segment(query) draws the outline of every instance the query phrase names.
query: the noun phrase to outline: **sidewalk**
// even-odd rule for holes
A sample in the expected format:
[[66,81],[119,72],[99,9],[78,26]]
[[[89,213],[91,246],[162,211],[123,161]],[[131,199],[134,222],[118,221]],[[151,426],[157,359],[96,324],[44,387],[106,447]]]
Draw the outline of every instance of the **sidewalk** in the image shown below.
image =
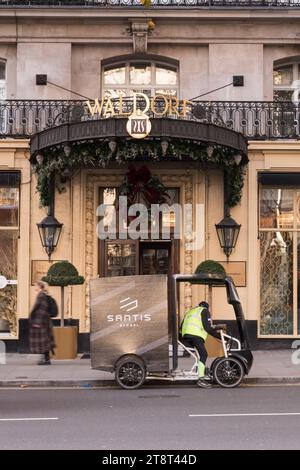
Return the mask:
[[[114,375],[108,372],[92,370],[90,360],[78,358],[74,360],[64,361],[52,361],[52,366],[36,366],[37,356],[31,355],[7,354],[7,365],[0,364],[0,387],[25,387],[29,386],[42,387],[77,387],[84,388],[110,386],[116,386],[114,379]],[[254,351],[254,361],[252,369],[249,376],[245,377],[244,383],[261,385],[273,383],[281,384],[300,383],[300,365],[295,365],[291,363],[292,350],[279,350],[271,351]],[[187,368],[191,362],[190,358],[179,358],[179,368]]]

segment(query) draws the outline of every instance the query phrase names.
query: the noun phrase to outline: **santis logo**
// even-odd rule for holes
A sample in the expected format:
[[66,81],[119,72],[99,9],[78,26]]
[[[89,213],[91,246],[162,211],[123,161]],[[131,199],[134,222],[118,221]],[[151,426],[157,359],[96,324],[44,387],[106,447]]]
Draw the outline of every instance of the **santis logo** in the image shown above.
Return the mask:
[[147,321],[151,321],[151,315],[149,314],[132,314],[134,315],[126,314],[122,315],[118,314],[115,315],[111,314],[107,316],[107,321],[110,322],[130,322]]
[[[151,321],[151,314],[125,314],[111,314],[107,315],[107,323],[119,323],[121,327],[136,327],[141,322],[147,321],[145,322]],[[138,307],[138,299],[132,300],[128,297],[120,300],[120,310],[124,309],[128,312],[134,310]]]
[[[131,301],[130,297],[129,297],[122,299],[120,302],[120,310],[124,309],[128,312],[137,308],[138,306],[138,300],[136,299],[132,301]],[[128,303],[123,303],[126,302]]]

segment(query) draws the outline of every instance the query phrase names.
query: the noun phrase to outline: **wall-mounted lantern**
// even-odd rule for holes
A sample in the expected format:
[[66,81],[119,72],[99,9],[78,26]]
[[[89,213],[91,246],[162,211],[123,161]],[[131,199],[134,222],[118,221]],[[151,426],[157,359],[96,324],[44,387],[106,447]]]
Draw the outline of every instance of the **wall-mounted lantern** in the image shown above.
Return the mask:
[[53,252],[57,246],[60,236],[63,224],[59,223],[57,219],[52,215],[47,215],[41,222],[37,224],[42,245],[46,252],[50,261]]
[[[239,234],[241,228],[241,224],[239,224],[231,217],[230,212],[230,208],[228,203],[229,185],[229,179],[228,172],[224,168],[224,217],[219,223],[215,225],[220,245],[224,252],[226,256],[228,261],[229,257],[236,245]],[[238,166],[241,160],[240,155],[235,156],[235,162]]]
[[49,204],[47,216],[39,223],[37,223],[40,238],[42,245],[46,252],[48,256],[49,262],[53,252],[57,246],[59,240],[63,225],[56,219],[54,215],[55,197],[55,178],[53,174],[50,181],[51,200]]
[[236,245],[240,230],[241,225],[237,223],[234,219],[229,216],[225,216],[219,223],[215,225],[216,227],[218,237],[220,245],[224,252],[227,258],[227,262],[229,257]]

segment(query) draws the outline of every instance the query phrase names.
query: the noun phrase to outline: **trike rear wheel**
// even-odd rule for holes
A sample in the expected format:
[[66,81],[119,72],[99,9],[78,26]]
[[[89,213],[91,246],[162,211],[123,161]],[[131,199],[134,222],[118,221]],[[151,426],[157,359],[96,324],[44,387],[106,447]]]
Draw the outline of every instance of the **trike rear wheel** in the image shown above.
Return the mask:
[[221,358],[215,362],[212,373],[213,373],[213,378],[216,383],[222,387],[227,388],[232,388],[236,387],[240,384],[243,379],[245,373],[244,368],[241,362],[237,358],[232,357]]
[[115,377],[117,382],[122,388],[127,389],[136,389],[142,386],[145,380],[146,376],[146,371],[144,363],[139,357],[129,356],[125,356],[119,360],[116,366],[115,373]]

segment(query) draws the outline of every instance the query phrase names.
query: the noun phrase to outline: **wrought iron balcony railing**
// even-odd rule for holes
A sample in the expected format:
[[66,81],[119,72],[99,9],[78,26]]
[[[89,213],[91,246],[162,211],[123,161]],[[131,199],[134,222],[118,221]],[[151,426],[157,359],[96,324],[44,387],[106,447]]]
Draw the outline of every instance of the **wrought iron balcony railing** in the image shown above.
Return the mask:
[[[300,8],[300,0],[152,0],[152,6],[149,8],[176,8],[180,7],[195,8],[268,8]],[[26,8],[43,7],[47,8],[52,7],[64,8],[68,7],[72,8],[76,7],[85,8],[118,8],[122,7],[131,8],[141,8],[140,0],[0,0],[0,8]]]
[[[300,139],[300,104],[295,104],[291,102],[267,102],[234,101],[230,102],[222,101],[194,101],[190,113],[186,114],[186,119],[216,124],[240,132],[250,139],[256,140],[269,139]],[[85,101],[51,100],[9,100],[0,102],[0,138],[29,138],[38,132],[70,122],[78,122],[99,119],[99,115],[92,116]],[[132,98],[123,101],[123,112],[130,113],[133,105]],[[114,104],[118,114],[118,100]],[[171,118],[182,119],[175,114]],[[157,107],[161,105],[156,102]],[[161,106],[165,105],[162,101]]]

